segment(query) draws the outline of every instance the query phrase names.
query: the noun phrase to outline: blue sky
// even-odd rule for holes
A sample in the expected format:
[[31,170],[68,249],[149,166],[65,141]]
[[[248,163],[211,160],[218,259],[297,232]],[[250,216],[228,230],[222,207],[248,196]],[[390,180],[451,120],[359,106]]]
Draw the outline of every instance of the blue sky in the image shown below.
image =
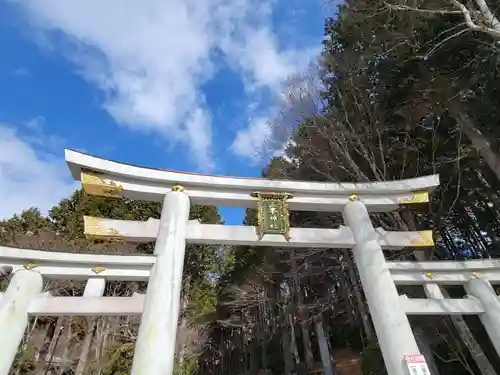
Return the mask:
[[[0,218],[5,218],[33,205],[45,212],[76,188],[64,163],[62,150],[66,147],[81,150],[97,156],[150,167],[238,176],[259,176],[269,151],[265,145],[270,132],[267,124],[276,114],[282,104],[282,93],[287,91],[285,83],[291,76],[305,72],[321,51],[324,16],[333,12],[323,0],[213,0],[209,1],[189,0],[0,0],[0,191]],[[231,224],[241,222],[241,211],[221,209],[224,219]]]

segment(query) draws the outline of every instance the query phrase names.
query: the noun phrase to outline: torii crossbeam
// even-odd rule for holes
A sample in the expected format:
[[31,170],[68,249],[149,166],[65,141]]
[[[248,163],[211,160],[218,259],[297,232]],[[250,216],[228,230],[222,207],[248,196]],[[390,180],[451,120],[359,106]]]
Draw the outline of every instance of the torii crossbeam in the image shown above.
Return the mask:
[[[164,202],[161,218],[144,221],[130,221],[85,217],[85,233],[91,236],[135,242],[156,242],[153,256],[127,256],[57,253],[0,247],[0,263],[12,268],[14,274],[6,292],[0,296],[0,331],[11,340],[2,344],[0,355],[0,375],[7,375],[27,325],[29,315],[142,315],[131,375],[172,375],[185,247],[187,243],[221,244],[283,247],[346,248],[352,249],[389,375],[407,374],[405,359],[420,353],[407,318],[408,314],[431,315],[478,314],[496,348],[500,354],[500,325],[495,325],[495,320],[500,322],[500,303],[490,284],[500,283],[500,263],[495,260],[460,262],[387,262],[382,250],[424,249],[433,246],[432,232],[388,232],[373,227],[368,212],[390,212],[402,205],[428,202],[430,192],[440,184],[437,175],[399,181],[364,183],[333,183],[224,177],[160,170],[129,165],[95,157],[66,149],[66,160],[74,178],[80,181],[87,194]],[[259,209],[259,227],[211,225],[188,220],[191,204],[252,207]],[[288,210],[343,212],[346,226],[338,228],[289,228]],[[87,279],[87,286],[83,297],[53,297],[42,292],[43,278]],[[129,297],[102,297],[106,280],[149,280],[147,294]],[[425,286],[428,299],[413,299],[398,295],[395,284],[420,284]],[[438,284],[464,284],[470,297],[465,299],[444,299]],[[428,372],[425,362],[421,365]]]

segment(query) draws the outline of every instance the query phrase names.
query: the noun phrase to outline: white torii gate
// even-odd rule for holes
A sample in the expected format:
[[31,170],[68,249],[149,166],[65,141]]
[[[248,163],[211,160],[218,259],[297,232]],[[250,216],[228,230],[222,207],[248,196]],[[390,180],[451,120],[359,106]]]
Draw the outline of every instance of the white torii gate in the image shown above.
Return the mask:
[[[142,315],[131,375],[172,375],[173,368],[185,247],[186,243],[224,244],[264,246],[332,248],[351,248],[358,268],[371,315],[389,375],[408,374],[404,356],[420,354],[406,315],[479,315],[496,349],[500,351],[500,309],[500,301],[490,284],[500,284],[500,260],[457,262],[453,261],[395,262],[386,261],[382,249],[403,250],[408,247],[433,247],[431,231],[409,232],[389,232],[373,227],[368,212],[391,212],[400,205],[427,202],[429,192],[440,183],[437,175],[399,181],[367,183],[331,183],[222,177],[142,168],[98,158],[66,149],[66,159],[74,178],[81,181],[86,192],[93,195],[163,202],[161,218],[142,222],[85,217],[85,234],[105,238],[117,238],[133,242],[148,242],[156,240],[154,256],[128,256],[60,253],[0,247],[0,264],[13,267],[14,273],[6,292],[0,295],[0,330],[4,338],[0,352],[0,375],[8,374],[31,315],[56,316]],[[191,204],[226,206],[259,207],[260,227],[201,224],[188,220]],[[287,206],[292,210],[342,212],[347,225],[338,229],[316,228],[289,228]],[[54,297],[42,292],[43,279],[86,279],[87,283],[83,297]],[[137,294],[131,297],[103,297],[106,280],[126,280],[149,281],[146,295]],[[428,299],[413,299],[398,295],[396,285],[423,284]],[[460,284],[465,286],[468,296],[463,299],[444,298],[439,285]],[[423,369],[429,373],[424,363]]]

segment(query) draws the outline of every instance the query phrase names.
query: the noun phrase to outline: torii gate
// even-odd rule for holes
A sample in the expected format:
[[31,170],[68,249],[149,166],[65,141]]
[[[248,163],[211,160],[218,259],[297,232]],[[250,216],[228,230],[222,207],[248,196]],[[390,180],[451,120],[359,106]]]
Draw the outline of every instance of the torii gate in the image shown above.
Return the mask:
[[[400,205],[427,202],[429,192],[440,183],[437,175],[399,181],[366,183],[332,183],[224,177],[151,169],[111,161],[65,149],[66,160],[74,178],[81,181],[86,193],[93,195],[163,202],[161,218],[142,222],[85,217],[85,234],[138,242],[156,241],[154,256],[128,256],[60,253],[0,247],[0,264],[13,267],[14,273],[6,292],[0,296],[0,330],[3,338],[0,353],[0,375],[7,375],[12,364],[31,315],[56,316],[142,315],[131,375],[171,375],[173,369],[185,247],[186,243],[223,244],[262,246],[332,248],[352,248],[387,370],[389,375],[405,375],[414,361],[422,358],[406,315],[454,315],[475,314],[479,316],[496,349],[500,355],[500,323],[500,302],[491,284],[500,284],[500,260],[458,261],[386,262],[382,249],[403,250],[408,247],[433,247],[431,231],[409,232],[389,232],[373,227],[368,212],[391,212]],[[188,220],[191,204],[254,207],[259,208],[259,227],[202,224]],[[342,212],[347,225],[338,229],[320,228],[289,228],[288,208],[292,210]],[[54,297],[42,292],[44,278],[83,279],[87,281],[83,297]],[[146,295],[135,295],[131,297],[102,297],[106,280],[126,280],[149,281]],[[424,285],[428,299],[412,299],[399,295],[395,285]],[[443,298],[440,284],[463,284],[468,294],[464,299]],[[420,374],[429,373],[424,361],[419,368]]]

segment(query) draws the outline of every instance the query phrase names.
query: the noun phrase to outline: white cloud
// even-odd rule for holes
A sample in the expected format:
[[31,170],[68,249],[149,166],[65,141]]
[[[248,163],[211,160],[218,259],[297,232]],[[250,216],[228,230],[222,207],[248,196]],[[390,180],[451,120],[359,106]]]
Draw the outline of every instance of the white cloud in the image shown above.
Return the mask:
[[15,214],[19,214],[23,210],[32,207],[37,207],[45,214],[62,199],[67,197],[77,186],[71,179],[64,160],[46,152],[40,153],[35,151],[31,144],[19,136],[14,128],[0,124],[0,219],[8,218]]
[[272,105],[268,107],[264,115],[260,114],[251,118],[247,128],[240,130],[237,134],[231,148],[232,152],[255,163],[266,161],[269,157],[278,156],[283,156],[287,146],[291,142],[291,138],[297,127],[305,119],[320,112],[322,104],[320,98],[321,84],[314,66],[310,65],[308,69],[299,64],[302,74],[292,71],[282,77],[276,85],[280,88],[275,93],[275,99]]
[[189,145],[191,153],[195,158],[198,166],[203,170],[211,170],[215,167],[210,154],[209,147],[211,143],[210,122],[209,114],[200,108],[196,108],[190,115],[186,121],[186,128],[187,136],[191,141]]
[[252,89],[265,88],[272,91],[274,94],[278,94],[282,84],[289,76],[306,69],[310,62],[319,52],[319,47],[308,48],[304,49],[280,49],[277,37],[268,27],[264,27],[254,30],[246,30],[242,40],[234,39],[224,43],[223,48],[229,58],[233,61],[235,65],[239,66],[246,78],[247,89]]
[[[290,78],[307,70],[321,50],[319,46],[302,49],[296,49],[280,50],[275,36],[267,27],[252,33],[247,33],[245,43],[239,43],[229,44],[226,49],[228,56],[232,57],[241,68],[245,77],[247,91],[266,90],[268,94],[261,102],[265,101],[266,105],[259,103],[247,111],[248,118],[247,127],[238,131],[231,147],[232,152],[255,163],[266,160],[269,156],[282,155],[284,144],[288,138],[284,140],[282,136],[276,138],[277,134],[273,124],[276,117],[281,115],[282,110],[290,111],[291,105],[286,100]],[[248,51],[255,51],[249,55]]]
[[29,75],[29,71],[26,69],[22,67],[18,67],[20,68],[16,68],[13,72],[14,75],[19,77],[23,77]]
[[[196,161],[202,169],[212,165],[211,114],[202,91],[202,85],[212,78],[217,69],[220,56],[236,71],[242,75],[249,95],[255,90],[277,90],[281,81],[304,66],[316,51],[312,49],[284,49],[280,47],[272,22],[272,6],[279,0],[213,0],[209,1],[189,0],[73,0],[24,0],[16,2],[26,13],[36,30],[44,32],[56,31],[55,36],[64,35],[63,41],[70,41],[71,48],[63,48],[63,53],[74,62],[83,76],[106,93],[107,98],[103,106],[117,121],[133,129],[158,132],[168,139],[188,144]],[[232,93],[220,93],[228,96]]]
[[263,155],[262,154],[263,147],[271,135],[271,129],[268,123],[269,120],[265,117],[258,117],[252,119],[247,128],[238,132],[234,141],[231,147],[231,151],[236,155],[247,158],[254,163],[260,161]]

